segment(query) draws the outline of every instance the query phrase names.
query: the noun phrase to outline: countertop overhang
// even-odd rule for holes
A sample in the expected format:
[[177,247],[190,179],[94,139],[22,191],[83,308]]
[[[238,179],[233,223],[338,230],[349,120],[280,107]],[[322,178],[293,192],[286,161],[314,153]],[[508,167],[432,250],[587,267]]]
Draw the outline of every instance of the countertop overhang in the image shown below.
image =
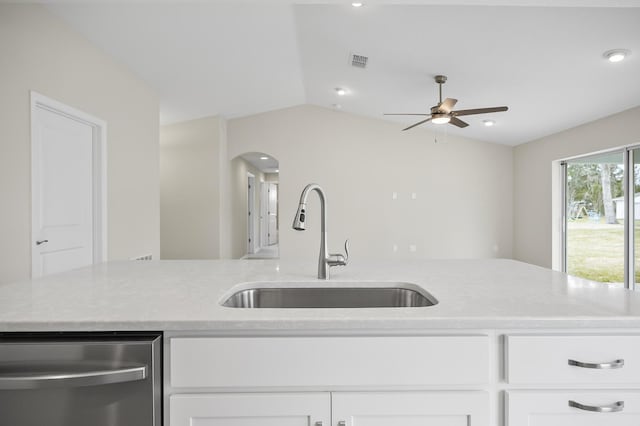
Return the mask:
[[0,285],[0,332],[23,331],[112,331],[131,330],[235,332],[239,333],[288,332],[416,332],[440,329],[588,328],[640,328],[640,293],[613,286],[593,282],[517,261],[501,259],[480,260],[430,260],[355,262],[343,268],[332,268],[333,279],[366,286],[366,281],[399,281],[417,284],[436,297],[440,303],[431,307],[411,308],[302,309],[241,309],[224,307],[219,304],[238,286],[251,281],[303,281],[315,286],[331,285],[331,281],[316,280],[314,263],[287,262],[278,260],[126,261],[110,262],[34,280]]

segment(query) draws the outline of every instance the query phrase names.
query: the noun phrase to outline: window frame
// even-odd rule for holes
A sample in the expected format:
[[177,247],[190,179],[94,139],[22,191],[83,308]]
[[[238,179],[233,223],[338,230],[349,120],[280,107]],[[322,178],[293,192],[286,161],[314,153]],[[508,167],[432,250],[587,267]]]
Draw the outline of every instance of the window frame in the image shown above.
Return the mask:
[[[582,160],[592,158],[596,158],[606,154],[621,153],[623,157],[624,176],[623,177],[623,191],[625,210],[624,233],[624,288],[634,290],[640,287],[636,285],[635,278],[635,201],[634,150],[640,149],[640,144],[626,146],[580,155],[560,160],[561,174],[561,230],[562,234],[561,239],[561,271],[567,274],[567,205],[568,163],[574,160]],[[633,203],[628,201],[633,199]],[[632,221],[627,219],[632,217]]]

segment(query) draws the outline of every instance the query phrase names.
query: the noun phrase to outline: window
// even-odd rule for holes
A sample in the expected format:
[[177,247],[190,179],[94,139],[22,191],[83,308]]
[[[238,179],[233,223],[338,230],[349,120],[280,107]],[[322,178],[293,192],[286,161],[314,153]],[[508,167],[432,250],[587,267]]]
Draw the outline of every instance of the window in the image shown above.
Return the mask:
[[[640,172],[640,149],[626,148],[620,150],[562,161],[563,183],[563,270],[572,275],[604,283],[634,288],[640,277],[640,239],[634,236],[640,233]],[[628,203],[631,198],[634,202]]]

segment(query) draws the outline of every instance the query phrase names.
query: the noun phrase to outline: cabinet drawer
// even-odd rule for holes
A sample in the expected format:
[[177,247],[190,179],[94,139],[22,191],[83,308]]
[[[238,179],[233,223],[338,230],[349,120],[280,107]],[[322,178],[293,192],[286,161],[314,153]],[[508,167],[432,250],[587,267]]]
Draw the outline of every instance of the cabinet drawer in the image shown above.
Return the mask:
[[[506,405],[507,426],[636,426],[640,424],[640,391],[508,391]],[[569,401],[580,404],[584,407],[578,408],[569,405]],[[604,412],[589,411],[588,409],[604,409]],[[619,411],[605,412],[610,409]]]
[[640,336],[547,336],[513,335],[507,337],[506,373],[508,382],[512,384],[619,384],[640,383]]
[[300,337],[246,338],[173,338],[170,342],[170,382],[173,387],[225,387],[248,388],[264,387],[399,386],[445,384],[480,384],[489,382],[489,341],[487,336],[429,336],[425,337],[320,337],[304,338]]

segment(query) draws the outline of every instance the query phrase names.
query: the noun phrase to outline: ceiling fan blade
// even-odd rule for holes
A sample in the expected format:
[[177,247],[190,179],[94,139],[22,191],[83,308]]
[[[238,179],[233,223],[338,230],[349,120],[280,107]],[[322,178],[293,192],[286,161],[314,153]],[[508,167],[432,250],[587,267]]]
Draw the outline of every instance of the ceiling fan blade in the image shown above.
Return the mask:
[[454,111],[451,113],[455,116],[460,116],[480,114],[499,112],[505,111],[509,110],[507,106],[500,106],[502,107],[483,108]]
[[393,115],[398,115],[409,116],[407,115],[414,116],[430,116],[431,114],[413,113],[386,113],[382,115],[388,116]]
[[467,127],[469,124],[455,117],[451,117],[450,121],[448,122],[451,124],[461,128]]
[[457,102],[457,99],[447,98],[438,106],[439,110],[447,113],[451,113],[453,109],[453,108]]
[[417,126],[425,123],[431,120],[431,117],[427,118],[427,119],[414,124],[402,130],[404,131],[408,130]]

